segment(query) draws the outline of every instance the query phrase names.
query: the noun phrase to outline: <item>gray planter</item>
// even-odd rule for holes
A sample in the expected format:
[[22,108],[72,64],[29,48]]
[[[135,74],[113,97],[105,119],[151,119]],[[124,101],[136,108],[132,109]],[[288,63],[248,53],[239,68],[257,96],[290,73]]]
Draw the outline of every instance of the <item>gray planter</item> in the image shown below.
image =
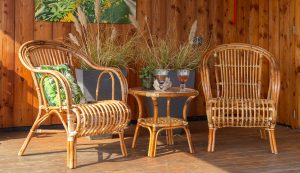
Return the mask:
[[[181,97],[183,98],[175,98],[171,99],[171,104],[170,102],[171,110],[171,116],[173,117],[182,118],[183,116],[183,107],[187,98]],[[166,99],[164,98],[160,98],[158,99],[159,115],[162,116],[166,116]],[[148,117],[154,116],[153,115],[153,104],[151,98],[146,98],[145,101],[146,113]],[[170,71],[168,76],[169,76],[172,82],[172,87],[179,87],[180,85],[179,80],[178,82],[176,70],[172,70]],[[190,73],[189,79],[186,84],[186,87],[189,88],[194,88],[195,82],[195,70],[191,70]],[[177,134],[182,132],[182,130],[176,130],[173,132],[177,133]],[[190,109],[188,106],[188,115],[190,110]]]
[[[85,97],[88,102],[91,102],[96,100],[96,90],[98,77],[101,72],[102,71],[92,70],[88,70],[76,69],[75,71],[78,84],[82,90]],[[110,75],[106,74],[102,77],[100,87],[98,95],[99,96],[98,100],[111,100],[112,96],[112,86],[111,82]],[[120,81],[115,77],[115,99],[120,100],[121,100],[121,92]],[[88,138],[91,140],[105,139],[112,138],[113,134],[105,134],[103,135],[89,136]],[[122,73],[126,76],[127,76],[127,71],[122,69]]]
[[[96,93],[97,81],[98,77],[101,72],[102,71],[94,70],[88,70],[76,69],[76,75],[77,81],[79,85],[82,90],[85,97],[87,101],[95,101],[96,99]],[[112,88],[110,76],[106,73],[102,78],[100,87],[98,95],[99,95],[98,101],[99,100],[111,100],[112,96]],[[115,76],[115,85],[116,83],[115,90],[115,99],[120,100],[121,98],[121,91],[120,82]],[[122,69],[122,73],[126,76],[127,76],[127,71]]]

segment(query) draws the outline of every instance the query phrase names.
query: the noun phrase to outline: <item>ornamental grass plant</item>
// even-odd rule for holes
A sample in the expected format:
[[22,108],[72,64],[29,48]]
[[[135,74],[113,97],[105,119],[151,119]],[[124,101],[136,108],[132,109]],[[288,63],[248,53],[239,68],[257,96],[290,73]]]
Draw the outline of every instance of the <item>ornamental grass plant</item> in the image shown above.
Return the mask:
[[[210,37],[204,40],[204,42],[200,45],[194,45],[194,39],[196,35],[197,25],[197,21],[194,22],[192,26],[190,31],[189,36],[186,42],[180,43],[172,38],[170,36],[170,30],[168,30],[165,38],[161,38],[156,36],[151,33],[147,18],[145,18],[147,28],[145,32],[141,32],[140,28],[137,28],[140,33],[142,40],[138,45],[139,51],[138,57],[139,61],[138,62],[143,64],[144,67],[150,67],[154,69],[187,69],[191,70],[197,68],[200,61],[204,53],[209,49],[210,43]],[[136,21],[133,23],[137,23]],[[134,26],[138,26],[138,24]]]
[[[95,63],[100,66],[126,68],[131,61],[134,56],[134,51],[135,42],[137,39],[137,34],[130,34],[129,32],[123,37],[125,41],[118,39],[119,35],[116,28],[112,27],[108,27],[98,24],[101,18],[100,0],[95,0],[95,13],[97,24],[89,24],[88,18],[80,7],[78,7],[77,16],[74,20],[74,24],[76,32],[74,33],[69,33],[66,43],[74,47],[89,58],[89,60]],[[109,30],[110,34],[107,34]],[[83,67],[86,67],[83,63]]]

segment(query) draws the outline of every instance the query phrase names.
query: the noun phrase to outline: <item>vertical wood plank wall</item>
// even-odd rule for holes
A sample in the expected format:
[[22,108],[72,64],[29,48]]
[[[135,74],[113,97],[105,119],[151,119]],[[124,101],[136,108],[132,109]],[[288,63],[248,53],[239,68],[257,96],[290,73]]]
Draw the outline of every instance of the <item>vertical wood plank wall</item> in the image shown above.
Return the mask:
[[[143,28],[145,28],[144,16],[148,16],[151,31],[159,36],[163,37],[168,30],[172,31],[172,36],[180,42],[186,40],[191,26],[194,20],[198,19],[198,29],[197,34],[206,37],[211,33],[212,35],[212,46],[218,45],[223,43],[240,42],[258,45],[270,51],[279,59],[282,78],[282,84],[280,98],[278,121],[280,123],[290,125],[296,128],[300,128],[300,12],[300,0],[237,0],[237,13],[236,24],[233,20],[234,8],[233,0],[138,0],[137,7],[138,20]],[[73,30],[71,24],[67,23],[60,23],[40,22],[34,21],[34,0],[0,0],[0,128],[22,126],[30,126],[35,118],[38,105],[32,80],[30,74],[19,62],[17,51],[21,44],[29,40],[36,39],[61,39]],[[201,94],[192,105],[192,115],[205,115],[205,104],[202,92]],[[137,72],[131,72],[128,79],[130,87],[136,86],[138,83]],[[129,25],[116,25],[120,33],[124,33],[133,28]],[[129,101],[135,113],[135,102],[133,98],[130,98]],[[197,87],[202,91],[199,75],[197,75]],[[263,79],[268,78],[268,70],[264,70]],[[268,80],[262,80],[265,89],[267,86]],[[50,120],[48,124],[55,123],[58,121]]]

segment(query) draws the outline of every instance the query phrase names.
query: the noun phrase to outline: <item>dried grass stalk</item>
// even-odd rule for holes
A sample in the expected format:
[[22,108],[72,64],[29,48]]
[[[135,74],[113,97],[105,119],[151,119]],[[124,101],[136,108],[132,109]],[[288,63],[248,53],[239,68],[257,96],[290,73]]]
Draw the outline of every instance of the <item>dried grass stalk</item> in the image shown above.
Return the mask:
[[189,38],[189,42],[192,46],[194,42],[194,37],[196,36],[197,26],[197,21],[196,19],[192,25],[189,35],[189,36],[188,40]]

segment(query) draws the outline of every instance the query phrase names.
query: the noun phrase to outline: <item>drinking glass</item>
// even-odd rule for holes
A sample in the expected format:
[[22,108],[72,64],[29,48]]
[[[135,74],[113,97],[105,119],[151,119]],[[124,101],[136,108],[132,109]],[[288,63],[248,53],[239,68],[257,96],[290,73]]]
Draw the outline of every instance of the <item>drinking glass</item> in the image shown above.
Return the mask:
[[161,91],[163,90],[163,86],[165,82],[168,75],[168,70],[164,69],[156,69],[155,72],[155,76],[159,84],[159,87]]
[[184,91],[186,86],[186,82],[187,82],[189,77],[190,71],[186,69],[179,69],[181,70],[177,70],[177,77],[180,83],[180,90],[183,91]]

